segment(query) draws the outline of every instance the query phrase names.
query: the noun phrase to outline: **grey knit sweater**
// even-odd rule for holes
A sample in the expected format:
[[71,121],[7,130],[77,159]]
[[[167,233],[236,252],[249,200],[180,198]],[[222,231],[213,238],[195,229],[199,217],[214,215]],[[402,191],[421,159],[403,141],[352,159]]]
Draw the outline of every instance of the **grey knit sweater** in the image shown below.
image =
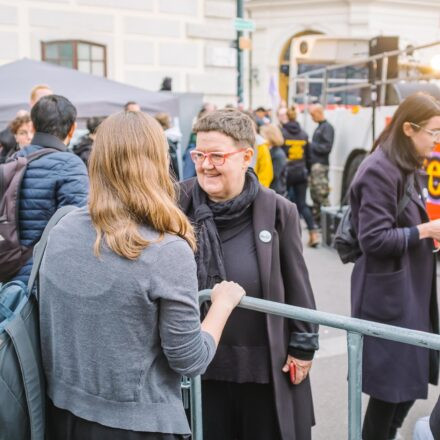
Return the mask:
[[[147,247],[137,261],[131,261],[119,256],[104,246],[99,259],[93,254],[93,246],[96,236],[86,207],[68,214],[51,232],[40,272],[40,324],[43,365],[47,380],[47,391],[55,406],[69,410],[78,417],[116,428],[138,431],[186,434],[190,432],[181,400],[180,385],[181,375],[193,376],[204,372],[215,354],[215,343],[210,335],[201,331],[197,295],[196,265],[192,251],[183,239],[170,235]],[[158,240],[158,234],[150,228],[142,227],[141,232],[148,240]]]

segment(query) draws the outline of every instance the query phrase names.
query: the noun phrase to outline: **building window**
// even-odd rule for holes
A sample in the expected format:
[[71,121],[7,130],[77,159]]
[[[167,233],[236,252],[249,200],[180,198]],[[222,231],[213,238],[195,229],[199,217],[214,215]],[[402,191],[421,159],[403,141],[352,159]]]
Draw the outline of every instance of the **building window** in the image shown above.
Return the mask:
[[42,60],[54,64],[75,69],[85,73],[89,73],[104,77],[107,75],[106,62],[106,46],[84,41],[75,41],[60,41],[42,42]]

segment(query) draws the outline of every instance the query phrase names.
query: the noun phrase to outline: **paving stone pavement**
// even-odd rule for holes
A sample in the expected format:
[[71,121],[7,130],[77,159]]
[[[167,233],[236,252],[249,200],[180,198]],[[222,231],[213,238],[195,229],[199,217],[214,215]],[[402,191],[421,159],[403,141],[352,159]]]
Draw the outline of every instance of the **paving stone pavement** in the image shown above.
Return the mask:
[[[316,425],[313,429],[313,440],[344,440],[348,438],[347,389],[347,361],[345,332],[340,330],[321,327],[320,332],[320,349],[316,356],[311,373],[312,386],[315,406]],[[304,254],[309,271],[318,309],[323,311],[350,316],[350,280],[352,265],[343,265],[334,250],[323,247],[311,249],[304,245]],[[401,438],[405,440],[412,440],[412,431],[415,423],[418,418],[429,414],[440,393],[439,387],[430,386],[428,400],[418,400],[411,410],[400,432]],[[363,412],[366,407],[367,397],[363,395]],[[306,231],[303,232],[304,243],[306,243]]]

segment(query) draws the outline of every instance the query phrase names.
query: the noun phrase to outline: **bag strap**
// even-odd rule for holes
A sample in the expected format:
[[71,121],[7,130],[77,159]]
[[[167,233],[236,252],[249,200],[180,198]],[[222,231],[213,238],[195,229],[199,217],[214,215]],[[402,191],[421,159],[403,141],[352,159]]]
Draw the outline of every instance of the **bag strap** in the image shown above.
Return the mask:
[[61,151],[53,148],[41,148],[34,152],[27,155],[28,156],[24,156],[27,160],[28,164],[33,161],[38,159],[48,154],[59,152]]
[[[73,210],[77,209],[77,207],[70,205],[59,208],[51,218],[46,226],[40,239],[34,247],[34,259],[32,268],[30,276],[28,283],[28,292],[31,294],[39,271],[44,253],[46,247],[49,234],[52,228],[67,214]],[[36,292],[36,296],[38,300],[38,295]]]
[[5,164],[16,161],[22,161],[25,165],[46,155],[52,153],[60,152],[62,151],[54,148],[41,148],[27,155],[23,156],[19,156],[18,157],[17,152],[6,160]]
[[[21,315],[18,313],[4,329],[10,337],[16,353],[20,368],[24,386],[29,417],[31,436],[31,440],[44,440],[44,429],[45,425],[44,416],[44,388],[38,365],[36,353],[35,353],[25,324]],[[46,226],[42,236],[35,248],[35,257],[28,285],[29,292],[31,293],[39,270],[50,230],[69,212],[77,208],[74,206],[64,206],[55,213]]]
[[31,440],[44,440],[44,430],[45,426],[44,415],[44,400],[42,394],[44,394],[44,389],[35,353],[24,322],[20,314],[17,314],[13,320],[4,328],[10,337],[16,353],[21,371],[28,409],[31,435]]
[[397,217],[399,217],[406,207],[411,199],[411,195],[413,191],[415,179],[414,173],[410,173],[412,174],[409,174],[406,180],[405,190],[402,199],[399,201],[397,209]]

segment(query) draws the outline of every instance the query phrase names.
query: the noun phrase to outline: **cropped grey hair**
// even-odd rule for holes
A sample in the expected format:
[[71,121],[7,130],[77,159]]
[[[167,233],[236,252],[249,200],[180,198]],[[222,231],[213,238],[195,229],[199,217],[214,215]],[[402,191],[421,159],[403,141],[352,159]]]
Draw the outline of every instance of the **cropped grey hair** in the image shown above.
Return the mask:
[[235,141],[237,146],[242,147],[253,147],[255,143],[255,137],[254,124],[250,117],[243,113],[235,109],[228,109],[230,108],[213,111],[209,113],[196,122],[193,129],[194,133],[216,131],[230,137]]

